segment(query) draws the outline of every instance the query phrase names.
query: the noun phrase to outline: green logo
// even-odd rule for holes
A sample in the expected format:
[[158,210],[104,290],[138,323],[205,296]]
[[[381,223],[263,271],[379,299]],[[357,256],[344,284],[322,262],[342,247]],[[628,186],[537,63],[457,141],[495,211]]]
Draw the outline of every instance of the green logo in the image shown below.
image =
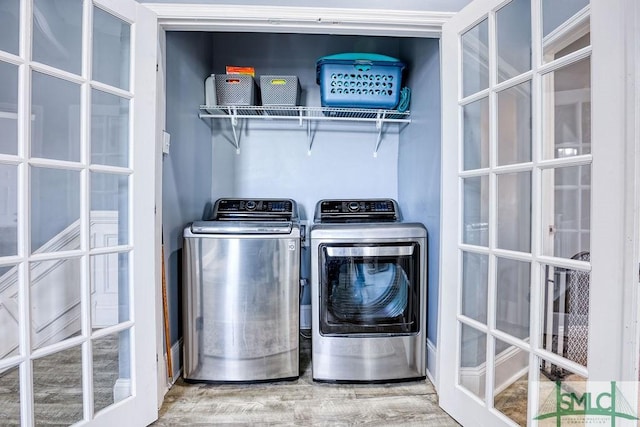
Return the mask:
[[577,387],[556,380],[554,390],[542,404],[539,413],[534,420],[556,419],[556,426],[561,427],[563,419],[568,424],[576,423],[578,419],[588,416],[597,417],[599,426],[609,418],[609,426],[615,427],[617,418],[632,420],[638,420],[634,409],[625,398],[622,392],[618,387],[616,381],[604,383],[606,388],[594,391],[578,391],[585,388],[586,383],[577,383]]

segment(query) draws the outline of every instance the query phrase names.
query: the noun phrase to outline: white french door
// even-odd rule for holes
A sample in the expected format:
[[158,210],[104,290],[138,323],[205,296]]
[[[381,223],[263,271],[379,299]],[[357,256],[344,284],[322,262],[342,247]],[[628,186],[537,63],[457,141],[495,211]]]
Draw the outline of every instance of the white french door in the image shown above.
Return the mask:
[[[636,386],[624,384],[638,379],[637,355],[627,356],[631,348],[635,349],[635,325],[638,278],[635,248],[627,242],[638,241],[637,224],[632,219],[636,201],[634,136],[623,131],[634,113],[625,88],[635,87],[624,76],[628,46],[638,24],[625,15],[634,7],[632,1],[474,0],[442,28],[443,88],[443,194],[451,195],[443,200],[442,263],[439,345],[439,404],[464,425],[588,425],[593,421],[609,425],[637,422]],[[593,411],[603,383],[615,385],[621,400],[616,402],[617,415],[600,417]],[[591,392],[593,406],[583,395]]]
[[148,161],[155,148],[155,85],[157,30],[155,15],[132,0],[3,0],[0,10],[0,244],[0,424],[32,426],[44,424],[147,425],[157,417],[156,394],[156,334],[155,289],[154,161]]

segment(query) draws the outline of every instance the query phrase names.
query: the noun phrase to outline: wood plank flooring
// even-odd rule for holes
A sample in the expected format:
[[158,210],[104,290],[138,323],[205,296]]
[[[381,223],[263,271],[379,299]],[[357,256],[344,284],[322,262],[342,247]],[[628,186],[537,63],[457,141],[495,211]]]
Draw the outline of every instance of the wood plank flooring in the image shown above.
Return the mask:
[[222,385],[200,384],[187,384],[180,378],[167,394],[159,414],[159,419],[153,425],[157,426],[194,425],[222,425],[335,426],[365,425],[372,426],[457,426],[459,425],[438,406],[438,397],[432,384],[428,381],[387,384],[329,384],[313,382],[311,378],[310,349],[310,340],[301,338],[301,377],[295,381],[254,384],[228,384]]

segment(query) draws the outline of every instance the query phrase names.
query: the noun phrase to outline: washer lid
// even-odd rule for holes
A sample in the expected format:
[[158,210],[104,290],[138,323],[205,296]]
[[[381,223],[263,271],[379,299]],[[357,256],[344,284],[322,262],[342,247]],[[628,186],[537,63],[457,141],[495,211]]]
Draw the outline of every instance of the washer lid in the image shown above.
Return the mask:
[[197,221],[192,223],[191,228],[191,232],[195,234],[290,234],[294,224],[290,221],[215,221]]

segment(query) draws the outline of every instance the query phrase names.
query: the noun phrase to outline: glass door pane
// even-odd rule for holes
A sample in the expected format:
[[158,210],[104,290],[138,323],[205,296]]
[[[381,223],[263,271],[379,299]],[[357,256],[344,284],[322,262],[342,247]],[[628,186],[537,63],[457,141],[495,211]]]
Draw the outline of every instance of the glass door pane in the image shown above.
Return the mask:
[[18,140],[18,66],[6,62],[0,61],[0,154],[17,154]]
[[30,275],[33,279],[30,290],[30,298],[31,302],[30,313],[32,323],[31,344],[33,350],[48,346],[77,336],[81,334],[81,259],[77,258],[33,262],[30,266]]
[[531,264],[528,262],[499,257],[496,266],[497,273],[496,296],[496,329],[522,340],[527,340],[530,335],[531,287]]
[[489,102],[488,98],[483,98],[464,106],[463,110],[464,150],[463,166],[465,170],[485,168],[489,166]]
[[130,396],[132,392],[130,384],[131,375],[130,370],[131,350],[129,329],[121,332],[94,339],[92,343],[93,365],[93,397],[94,411],[97,412]]
[[501,166],[513,164],[530,162],[532,158],[532,141],[531,122],[532,118],[531,101],[531,80],[501,91],[497,95],[497,165]]
[[[18,302],[18,290],[17,286],[18,278],[18,265],[5,264],[7,265],[0,265],[0,326],[0,361],[20,355],[20,308]],[[0,383],[0,390],[3,388]]]
[[567,55],[582,48],[590,45],[590,22],[588,8],[589,4],[589,0],[576,0],[559,2],[556,0],[542,0],[542,36],[543,58],[543,62],[549,62]]
[[497,175],[497,208],[496,217],[497,225],[496,229],[497,237],[496,246],[501,249],[530,253],[531,249],[531,198],[532,192],[531,171],[511,173]]
[[488,63],[489,59],[488,50],[489,43],[488,24],[488,20],[484,20],[469,30],[462,36],[463,54],[463,96],[468,96],[487,88],[489,84]]
[[20,386],[19,367],[13,367],[0,373],[0,400],[2,403],[2,408],[0,411],[3,421],[10,425],[20,425]]
[[531,56],[532,52],[531,33],[531,5],[530,0],[513,0],[504,7],[497,11],[496,15],[497,47],[497,81],[501,82],[517,76],[531,69]]
[[564,158],[591,153],[591,75],[590,58],[576,62],[544,75],[542,82],[544,90],[543,95],[545,114],[548,119],[544,123],[544,133],[543,154],[545,159]]
[[4,164],[0,163],[0,257],[5,256],[18,255],[18,201],[17,195],[18,180],[18,166],[11,164]]
[[[544,326],[541,337],[542,347],[546,350],[580,364],[586,367],[588,350],[588,328],[590,277],[589,272],[574,269],[544,265],[543,287],[544,291]],[[583,261],[589,261],[589,254],[585,252],[577,257]]]
[[82,23],[83,4],[82,0],[33,0],[33,48],[32,56],[33,60],[77,75],[81,75],[82,59]]
[[91,183],[90,242],[90,248],[100,248],[127,245],[129,241],[128,219],[129,205],[129,176],[109,173],[90,172],[90,179]]
[[93,63],[92,67],[94,80],[125,90],[129,90],[130,82],[130,77],[131,25],[114,16],[98,7],[94,7],[93,46]]
[[17,56],[19,47],[20,8],[20,0],[3,0],[0,4],[0,49],[13,54]]
[[66,251],[80,249],[80,210],[81,206],[80,171],[39,167],[31,167],[31,247],[33,253],[46,252]]
[[542,171],[543,189],[543,198],[542,203],[545,222],[543,253],[552,256],[566,258],[571,258],[585,251],[589,253],[591,246],[590,236],[591,198],[590,180],[591,174],[591,166],[588,164],[580,166],[572,166],[556,167]]
[[48,424],[61,425],[69,425],[83,420],[82,352],[81,347],[76,346],[44,357],[33,360],[34,412],[35,425],[44,425]]
[[42,73],[34,72],[32,76],[32,99],[31,156],[43,158],[79,162],[80,158],[81,112],[80,108],[81,96],[81,85]]
[[495,344],[494,357],[495,363],[493,375],[494,379],[494,396],[493,407],[501,413],[519,426],[524,427],[528,425],[528,416],[527,405],[529,398],[529,377],[528,373],[529,359],[528,361],[529,353],[527,351],[498,339],[495,339]]
[[130,163],[129,154],[130,149],[129,140],[129,116],[130,112],[129,99],[94,89],[92,93],[91,142],[91,162],[95,164],[128,167]]
[[460,356],[459,354],[460,365],[458,383],[464,388],[480,399],[484,399],[485,395],[486,379],[486,365],[487,335],[481,331],[465,324],[461,324],[460,337]]
[[488,246],[489,238],[489,178],[486,174],[485,176],[467,178],[463,179],[463,222],[462,226],[463,238],[464,243],[481,246]]
[[478,254],[470,252],[463,252],[462,257],[462,284],[461,307],[461,314],[481,323],[486,325],[487,321],[488,279],[488,256],[485,254]]

